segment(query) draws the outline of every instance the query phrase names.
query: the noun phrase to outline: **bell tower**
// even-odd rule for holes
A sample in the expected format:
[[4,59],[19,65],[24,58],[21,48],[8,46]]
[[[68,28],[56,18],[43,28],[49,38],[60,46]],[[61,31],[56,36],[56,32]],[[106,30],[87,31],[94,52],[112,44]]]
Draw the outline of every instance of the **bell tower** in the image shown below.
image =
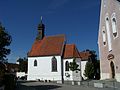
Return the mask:
[[104,79],[115,79],[120,82],[120,76],[119,78],[120,72],[120,68],[117,67],[120,66],[120,61],[119,63],[120,55],[120,49],[118,49],[120,45],[120,0],[101,0],[101,8],[99,29],[98,43],[99,49],[100,64],[101,76],[101,80]]
[[42,23],[42,17],[41,15],[41,20],[39,25],[38,26],[38,34],[36,38],[38,40],[42,40],[44,36],[45,25]]

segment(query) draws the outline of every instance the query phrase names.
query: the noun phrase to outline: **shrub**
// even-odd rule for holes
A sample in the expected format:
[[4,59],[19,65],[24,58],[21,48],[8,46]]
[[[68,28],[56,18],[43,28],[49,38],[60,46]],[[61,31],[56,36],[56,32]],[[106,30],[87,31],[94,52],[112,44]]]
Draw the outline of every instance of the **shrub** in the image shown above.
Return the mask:
[[94,64],[91,62],[87,62],[85,68],[85,74],[84,75],[89,79],[94,79],[95,74],[94,76],[95,72]]
[[16,75],[8,74],[4,76],[4,80],[5,90],[14,90],[15,88],[16,83],[15,76]]

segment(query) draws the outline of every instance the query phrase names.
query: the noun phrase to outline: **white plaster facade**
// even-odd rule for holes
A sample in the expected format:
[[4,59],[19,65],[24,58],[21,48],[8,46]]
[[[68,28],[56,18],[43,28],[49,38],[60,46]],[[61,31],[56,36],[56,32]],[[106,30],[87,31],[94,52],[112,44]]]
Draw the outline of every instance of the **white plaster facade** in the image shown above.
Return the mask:
[[20,78],[21,78],[21,77],[26,75],[25,72],[16,72],[16,76]]
[[[44,57],[28,57],[28,75],[27,80],[39,80],[37,79],[44,80],[48,80],[55,81],[62,80],[61,73],[62,75],[61,62],[61,56],[55,56],[55,57],[57,60],[57,72],[52,72],[52,68],[51,65],[52,67],[51,61],[53,56],[48,56]],[[37,60],[37,66],[34,66],[34,60]]]
[[86,60],[82,61],[81,62],[81,73],[82,77],[84,80],[88,78],[87,77],[86,78],[84,74],[85,68],[85,66],[88,61]]
[[[63,70],[64,73],[63,76],[64,74],[64,80],[67,81],[74,81],[72,80],[77,81],[81,81],[81,71],[77,71],[76,73],[76,71],[74,72],[69,69],[69,71],[66,71],[65,69],[66,65],[65,67],[66,64],[65,64],[67,60],[70,64],[70,62],[73,62],[73,58],[69,59],[63,59],[63,64],[64,62],[63,67],[64,72]],[[81,62],[80,58],[76,58],[76,62],[79,66],[78,69],[81,69]]]
[[[77,73],[70,71],[72,70],[66,71],[65,70],[65,63],[66,61],[70,62],[68,63],[73,62],[73,58],[71,59],[63,59],[62,61],[61,56],[55,56],[55,57],[57,60],[57,72],[52,72],[52,63],[51,61],[53,56],[47,56],[45,57],[28,57],[28,73],[27,80],[41,80],[46,81],[44,80],[58,81],[62,81],[62,76],[65,82],[66,81],[72,81],[72,80],[76,81],[80,81],[81,79],[81,72],[79,71]],[[80,62],[81,64],[80,58],[76,58],[76,62],[79,66],[79,70],[80,69],[81,65]],[[34,66],[34,61],[37,60],[37,66]],[[69,76],[71,77],[66,77],[67,74],[71,75]],[[63,66],[62,64],[63,62]]]

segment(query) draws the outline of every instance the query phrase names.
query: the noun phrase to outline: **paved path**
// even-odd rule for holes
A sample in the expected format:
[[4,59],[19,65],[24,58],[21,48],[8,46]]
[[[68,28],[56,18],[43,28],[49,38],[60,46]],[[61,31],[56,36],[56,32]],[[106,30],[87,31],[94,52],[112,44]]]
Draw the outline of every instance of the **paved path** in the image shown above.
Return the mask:
[[81,86],[73,85],[75,86],[71,85],[59,84],[53,83],[49,83],[35,82],[18,82],[16,89],[16,90],[115,90],[111,88],[112,89],[108,88],[104,88],[104,89],[102,87],[102,89],[91,87],[90,87],[85,86],[87,87],[83,86],[85,87]]

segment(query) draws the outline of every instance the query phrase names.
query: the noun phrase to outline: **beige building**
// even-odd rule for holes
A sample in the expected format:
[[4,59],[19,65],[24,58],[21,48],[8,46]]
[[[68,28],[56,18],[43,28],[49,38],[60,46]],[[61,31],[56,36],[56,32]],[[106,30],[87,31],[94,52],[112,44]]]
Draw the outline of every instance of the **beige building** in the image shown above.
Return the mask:
[[100,17],[99,34],[98,38],[99,52],[100,61],[101,75],[101,79],[115,79],[120,82],[120,0],[101,0],[101,10]]

